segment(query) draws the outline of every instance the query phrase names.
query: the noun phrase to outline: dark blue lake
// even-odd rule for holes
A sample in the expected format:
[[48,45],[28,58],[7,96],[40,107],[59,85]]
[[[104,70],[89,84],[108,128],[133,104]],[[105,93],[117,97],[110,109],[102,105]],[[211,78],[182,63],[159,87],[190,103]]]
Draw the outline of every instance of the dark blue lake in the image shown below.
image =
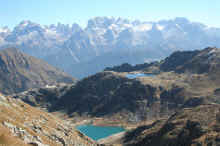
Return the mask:
[[136,74],[126,74],[126,77],[130,79],[134,79],[138,77],[152,77],[156,75],[154,74],[152,74],[148,73],[150,74],[138,73]]
[[106,126],[102,126],[86,125],[79,125],[81,126],[77,126],[76,129],[77,129],[81,132],[94,140],[96,140],[96,141],[100,139],[105,138],[111,135],[121,132],[125,131],[125,129],[121,127],[116,127]]

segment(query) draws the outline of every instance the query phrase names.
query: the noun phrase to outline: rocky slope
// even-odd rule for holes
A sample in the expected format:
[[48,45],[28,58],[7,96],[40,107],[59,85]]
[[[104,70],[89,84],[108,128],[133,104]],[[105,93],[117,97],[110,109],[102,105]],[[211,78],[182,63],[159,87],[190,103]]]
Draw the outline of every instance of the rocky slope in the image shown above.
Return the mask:
[[3,93],[8,94],[21,92],[31,88],[39,87],[47,85],[53,85],[55,84],[64,82],[65,83],[73,83],[75,79],[61,71],[51,66],[45,62],[35,58],[27,55],[14,48],[9,48],[1,51],[0,52],[0,91]]
[[22,146],[77,146],[93,146],[97,145],[96,143],[83,135],[74,129],[74,125],[69,121],[65,121],[60,119],[56,117],[51,114],[47,113],[32,107],[26,104],[20,100],[11,98],[12,97],[7,97],[1,94],[0,97],[0,145],[4,145],[15,146],[15,145]]
[[167,120],[161,121],[157,121],[150,125],[145,125],[138,127],[138,128],[127,133],[123,140],[124,144],[122,145],[139,146],[165,146],[163,145],[170,146],[205,146],[209,145],[212,146],[216,146],[220,144],[219,140],[220,136],[219,132],[220,124],[219,117],[219,113],[220,105],[212,104],[207,105],[201,105],[197,107],[191,108],[186,108],[179,111],[173,115]]

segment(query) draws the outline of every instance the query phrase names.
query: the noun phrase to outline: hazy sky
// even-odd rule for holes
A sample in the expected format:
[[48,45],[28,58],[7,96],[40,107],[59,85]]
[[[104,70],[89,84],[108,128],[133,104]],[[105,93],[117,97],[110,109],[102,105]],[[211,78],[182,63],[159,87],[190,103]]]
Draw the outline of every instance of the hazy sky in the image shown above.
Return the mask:
[[88,19],[98,16],[111,16],[134,19],[139,19],[143,21],[156,21],[162,19],[171,19],[177,17],[185,17],[193,21],[201,22],[210,26],[220,27],[220,0],[1,0],[0,5],[0,26],[5,26],[7,25],[12,28],[23,20],[30,20],[42,24],[51,24],[59,22],[66,24],[78,23],[84,26],[87,24]]

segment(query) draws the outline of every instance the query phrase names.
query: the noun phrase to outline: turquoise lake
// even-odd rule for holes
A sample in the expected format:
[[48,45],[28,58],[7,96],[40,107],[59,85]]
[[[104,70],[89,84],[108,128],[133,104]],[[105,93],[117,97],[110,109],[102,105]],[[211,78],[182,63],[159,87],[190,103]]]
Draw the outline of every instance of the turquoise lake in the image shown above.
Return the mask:
[[138,73],[136,74],[126,74],[126,77],[130,79],[134,79],[138,77],[152,77],[156,75],[154,74],[146,74],[142,73]]
[[96,141],[100,139],[105,138],[111,135],[121,132],[125,131],[126,130],[122,127],[116,127],[106,126],[102,126],[86,125],[79,125],[81,126],[77,126],[76,129],[77,129],[84,134]]

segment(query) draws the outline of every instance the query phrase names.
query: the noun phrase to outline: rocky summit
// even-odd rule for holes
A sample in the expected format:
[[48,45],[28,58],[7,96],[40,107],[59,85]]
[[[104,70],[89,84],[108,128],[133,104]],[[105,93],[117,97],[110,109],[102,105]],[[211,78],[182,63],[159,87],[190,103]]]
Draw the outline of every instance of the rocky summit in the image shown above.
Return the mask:
[[9,94],[21,92],[31,88],[39,87],[49,85],[54,85],[58,83],[73,83],[75,79],[63,72],[51,66],[45,62],[35,58],[27,55],[19,51],[18,49],[14,48],[9,48],[1,51],[0,52],[0,90],[2,93]]

